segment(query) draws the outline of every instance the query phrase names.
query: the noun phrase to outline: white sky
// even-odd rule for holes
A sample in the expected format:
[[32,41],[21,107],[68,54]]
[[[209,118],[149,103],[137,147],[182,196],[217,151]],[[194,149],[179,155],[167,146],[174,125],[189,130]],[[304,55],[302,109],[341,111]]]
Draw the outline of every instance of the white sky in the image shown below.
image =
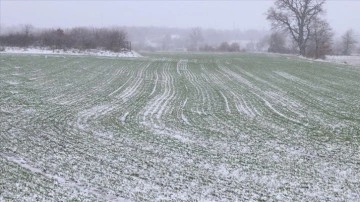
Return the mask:
[[[1,25],[9,26],[23,24],[31,24],[37,27],[63,27],[86,26],[93,26],[97,27],[104,26],[121,25],[130,26],[157,26],[180,27],[190,27],[199,26],[205,28],[229,29],[238,28],[243,30],[248,29],[269,29],[269,22],[267,22],[265,14],[268,8],[273,5],[274,1],[270,0],[208,1],[193,1],[189,0],[177,1],[173,0],[153,1],[124,1],[120,0],[114,1],[107,0],[103,1],[65,0],[66,1],[56,0],[20,1],[0,0],[0,21]],[[360,32],[360,1],[334,0],[327,2],[325,7],[327,11],[327,19],[331,25],[338,34],[343,32],[350,28]]]

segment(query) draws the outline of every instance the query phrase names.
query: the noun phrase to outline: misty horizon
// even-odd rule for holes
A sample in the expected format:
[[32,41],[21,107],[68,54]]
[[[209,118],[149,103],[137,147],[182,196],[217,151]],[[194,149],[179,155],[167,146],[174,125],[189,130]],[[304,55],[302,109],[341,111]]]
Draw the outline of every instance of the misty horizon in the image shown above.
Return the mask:
[[[60,27],[64,28],[81,27],[150,27],[171,28],[188,29],[192,27],[200,27],[204,29],[231,30],[270,30],[270,24],[266,19],[266,11],[273,5],[273,1],[241,1],[237,2],[229,1],[222,2],[216,1],[137,1],[135,2],[127,1],[33,1],[0,1],[0,25],[3,27],[11,27],[23,24],[30,24],[38,28],[53,28]],[[349,29],[360,31],[357,22],[360,21],[360,15],[357,14],[357,10],[360,6],[360,2],[352,1],[327,1],[325,8],[326,12],[324,16],[333,28],[337,36]]]
[[0,201],[117,201],[121,202],[144,201],[360,201],[359,183],[360,179],[360,13],[360,1],[340,0],[161,0],[102,0],[0,0],[0,177]]

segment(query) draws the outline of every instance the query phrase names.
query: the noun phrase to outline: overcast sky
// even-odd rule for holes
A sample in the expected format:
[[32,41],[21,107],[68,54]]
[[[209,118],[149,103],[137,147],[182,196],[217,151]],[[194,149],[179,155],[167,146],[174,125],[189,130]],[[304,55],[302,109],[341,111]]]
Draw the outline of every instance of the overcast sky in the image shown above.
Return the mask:
[[[124,26],[153,26],[190,27],[199,26],[205,28],[232,29],[237,28],[242,30],[249,29],[269,29],[269,22],[266,21],[265,13],[270,6],[272,6],[274,1],[269,0],[227,1],[165,1],[100,1],[68,0],[64,1],[56,0],[31,1],[33,0],[22,1],[0,0],[0,21],[1,25],[9,26],[23,24],[31,24],[37,27],[63,27],[86,26],[94,26],[96,27],[117,25]],[[337,33],[341,33],[350,28],[360,32],[360,1],[331,0],[327,2],[325,7],[327,11],[326,17]]]

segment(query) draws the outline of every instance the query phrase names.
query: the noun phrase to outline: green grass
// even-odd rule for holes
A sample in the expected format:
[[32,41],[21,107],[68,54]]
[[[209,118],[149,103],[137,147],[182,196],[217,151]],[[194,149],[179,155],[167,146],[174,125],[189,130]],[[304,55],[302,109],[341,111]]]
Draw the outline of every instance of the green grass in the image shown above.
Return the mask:
[[144,54],[145,57],[136,59],[62,56],[0,55],[0,200],[10,201],[15,200],[99,200],[104,201],[124,199],[135,201],[172,200],[279,201],[306,200],[356,201],[360,199],[359,187],[360,175],[360,69],[348,66],[304,60],[293,56],[250,54],[206,54],[165,53],[161,54]]

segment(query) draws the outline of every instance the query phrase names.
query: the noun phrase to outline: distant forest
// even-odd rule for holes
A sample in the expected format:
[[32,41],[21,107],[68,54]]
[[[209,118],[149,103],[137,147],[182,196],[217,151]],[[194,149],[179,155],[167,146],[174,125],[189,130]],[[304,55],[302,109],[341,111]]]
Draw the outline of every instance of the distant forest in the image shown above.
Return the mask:
[[45,47],[53,49],[69,49],[73,48],[82,50],[87,49],[103,49],[118,52],[125,50],[126,46],[127,34],[120,29],[112,28],[89,28],[81,27],[69,29],[63,29],[59,28],[55,29],[48,29],[36,30],[32,25],[25,25],[19,30],[15,31],[11,31],[8,33],[0,35],[0,46],[27,47]]
[[[290,54],[299,54],[298,48],[294,43],[288,33],[282,32],[262,30],[242,30],[236,29],[230,30],[204,29],[199,27],[189,28],[147,27],[128,27],[124,26],[120,27],[102,28],[85,27],[65,28],[36,28],[31,25],[21,25],[13,27],[1,27],[0,38],[0,46],[23,47],[40,47],[50,49],[77,49],[81,50],[92,49],[101,49],[115,52],[126,51],[128,42],[130,41],[133,49],[137,51],[189,51],[212,52],[270,52]],[[339,38],[335,38],[330,30],[326,36],[321,39],[328,39],[322,43],[321,50],[315,45],[318,43],[310,43],[315,40],[310,40],[307,48],[306,57],[325,57],[325,54],[342,55],[348,55],[360,53],[360,49],[357,45],[356,33],[350,30]]]
[[140,51],[218,51],[225,52],[252,51],[256,51],[256,43],[267,35],[267,31],[249,30],[244,31],[236,30],[224,30],[193,28],[173,28],[151,27],[125,27],[97,28],[85,27],[44,29],[36,28],[31,25],[22,25],[16,27],[4,28],[0,35],[0,46],[27,47],[44,47],[54,49],[69,49],[73,48],[82,50],[87,49],[103,49],[118,52],[124,50],[126,46],[126,41],[131,41],[134,49]]

